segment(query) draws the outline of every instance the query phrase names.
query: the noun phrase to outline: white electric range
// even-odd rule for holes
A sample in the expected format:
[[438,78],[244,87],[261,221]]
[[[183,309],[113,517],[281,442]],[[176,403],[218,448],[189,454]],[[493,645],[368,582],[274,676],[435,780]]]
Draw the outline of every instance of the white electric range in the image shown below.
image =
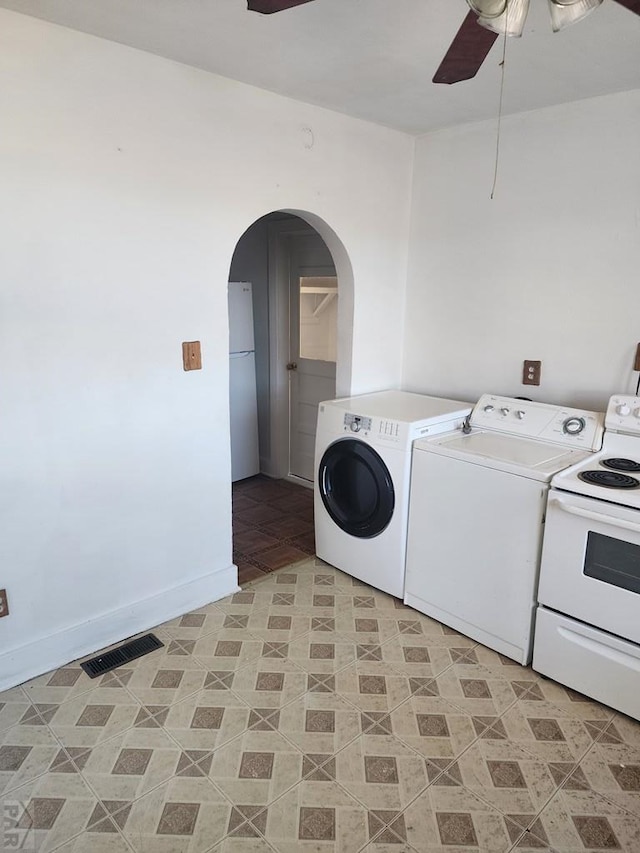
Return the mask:
[[616,394],[610,400],[606,415],[602,451],[554,476],[551,483],[542,556],[534,648],[533,666],[537,671],[640,720],[640,398]]

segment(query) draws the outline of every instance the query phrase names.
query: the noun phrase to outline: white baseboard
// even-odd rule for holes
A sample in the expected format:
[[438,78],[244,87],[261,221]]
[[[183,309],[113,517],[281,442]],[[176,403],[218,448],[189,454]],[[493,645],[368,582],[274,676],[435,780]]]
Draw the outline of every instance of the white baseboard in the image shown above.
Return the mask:
[[73,626],[51,635],[0,654],[0,692],[8,689],[141,632],[145,631],[185,613],[221,599],[239,590],[237,579],[237,566],[232,564],[228,568],[209,574]]
[[289,482],[296,484],[309,489],[314,489],[314,484],[313,482],[297,476],[296,475],[288,474],[284,479]]

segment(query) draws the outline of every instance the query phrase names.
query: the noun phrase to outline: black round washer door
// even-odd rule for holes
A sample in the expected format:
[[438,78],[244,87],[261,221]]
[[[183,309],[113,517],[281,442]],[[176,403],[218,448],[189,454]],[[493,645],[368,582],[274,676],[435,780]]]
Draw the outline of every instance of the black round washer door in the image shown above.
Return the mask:
[[371,538],[380,534],[389,524],[393,515],[395,500],[394,488],[390,472],[381,457],[372,447],[357,439],[341,439],[328,446],[321,460],[318,473],[319,490],[326,510],[337,525],[348,534],[362,538]]

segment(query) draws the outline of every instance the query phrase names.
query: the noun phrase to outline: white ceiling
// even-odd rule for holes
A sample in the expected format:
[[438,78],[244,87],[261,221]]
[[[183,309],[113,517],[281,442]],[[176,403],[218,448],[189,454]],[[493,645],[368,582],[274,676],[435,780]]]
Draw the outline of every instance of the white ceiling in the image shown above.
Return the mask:
[[[496,116],[498,103],[502,41],[498,39],[476,79],[449,86],[431,84],[431,78],[468,10],[465,0],[318,0],[269,17],[247,12],[245,0],[0,0],[0,6],[137,48],[304,101],[415,134]],[[640,18],[611,0],[607,0],[587,19],[557,35],[551,32],[546,0],[531,0],[531,10],[523,38],[507,42],[504,112],[509,113],[640,87]]]

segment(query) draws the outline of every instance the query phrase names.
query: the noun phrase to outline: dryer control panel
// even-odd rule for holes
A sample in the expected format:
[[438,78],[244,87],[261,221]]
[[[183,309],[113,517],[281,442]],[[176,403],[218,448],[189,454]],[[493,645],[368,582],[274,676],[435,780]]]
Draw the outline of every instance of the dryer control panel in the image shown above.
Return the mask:
[[377,439],[384,439],[393,442],[399,442],[401,438],[401,424],[396,421],[389,420],[364,416],[348,412],[344,416],[343,423],[344,427],[344,431]]
[[351,432],[356,433],[363,432],[366,434],[370,432],[372,422],[371,418],[350,413],[346,413],[344,416],[344,427]]
[[397,422],[388,420],[380,420],[378,423],[378,433],[381,438],[397,439],[399,438],[400,426]]

